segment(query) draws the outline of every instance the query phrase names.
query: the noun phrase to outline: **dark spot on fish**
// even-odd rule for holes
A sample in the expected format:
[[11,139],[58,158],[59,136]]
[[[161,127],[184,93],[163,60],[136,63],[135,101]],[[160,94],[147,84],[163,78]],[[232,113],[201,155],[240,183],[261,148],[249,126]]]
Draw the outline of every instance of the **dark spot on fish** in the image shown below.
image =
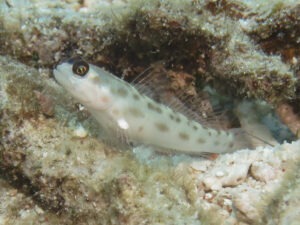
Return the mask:
[[169,116],[171,120],[174,120],[175,118],[173,114],[170,114]]
[[195,125],[193,125],[193,129],[196,130],[198,130],[198,127]]
[[131,114],[136,117],[145,117],[145,114],[143,112],[136,108],[132,107],[131,106],[128,110],[130,114]]
[[197,142],[201,144],[204,144],[206,141],[202,138],[198,138]]
[[175,121],[178,123],[182,122],[180,121],[182,120],[178,117],[176,117]]
[[180,131],[179,136],[182,140],[188,140],[189,138],[188,134],[181,132]]
[[117,89],[117,92],[116,92],[119,96],[124,97],[126,97],[128,94],[127,90],[123,88],[121,88]]
[[157,107],[156,110],[158,113],[162,113],[162,109],[159,107]]
[[159,123],[155,123],[156,128],[160,131],[165,132],[169,130],[168,126],[166,124],[158,122]]
[[139,100],[140,98],[141,97],[137,94],[133,94],[133,98],[136,100]]
[[160,107],[155,105],[150,102],[149,101],[147,105],[148,109],[149,109],[153,111],[156,111],[158,113],[162,113],[162,111]]

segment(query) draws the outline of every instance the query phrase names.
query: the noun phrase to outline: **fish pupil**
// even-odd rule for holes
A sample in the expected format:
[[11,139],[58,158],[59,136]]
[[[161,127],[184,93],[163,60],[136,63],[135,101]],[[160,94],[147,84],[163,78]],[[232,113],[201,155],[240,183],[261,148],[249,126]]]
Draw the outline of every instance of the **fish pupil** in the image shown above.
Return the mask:
[[74,74],[81,76],[85,76],[88,72],[89,71],[89,67],[88,63],[82,60],[78,60],[80,61],[75,61],[72,68]]

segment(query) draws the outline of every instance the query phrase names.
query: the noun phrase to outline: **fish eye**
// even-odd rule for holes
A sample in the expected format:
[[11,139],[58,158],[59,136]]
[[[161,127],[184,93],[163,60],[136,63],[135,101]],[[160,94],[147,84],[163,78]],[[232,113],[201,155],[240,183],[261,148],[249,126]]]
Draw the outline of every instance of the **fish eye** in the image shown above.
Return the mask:
[[79,61],[75,61],[72,68],[73,73],[82,77],[86,75],[87,74],[89,70],[89,66],[88,63],[82,60],[77,60]]

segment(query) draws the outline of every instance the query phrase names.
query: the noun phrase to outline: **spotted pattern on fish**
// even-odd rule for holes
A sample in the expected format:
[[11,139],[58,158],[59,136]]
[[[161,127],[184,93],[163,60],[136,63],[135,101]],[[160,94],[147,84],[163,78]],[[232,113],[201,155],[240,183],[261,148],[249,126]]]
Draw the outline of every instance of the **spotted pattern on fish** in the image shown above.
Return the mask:
[[141,117],[139,118],[144,118],[145,116],[145,115],[142,111],[135,107],[129,107],[128,111],[133,115],[131,116],[135,116],[136,118]]
[[197,142],[200,144],[204,144],[205,142],[206,141],[202,138],[198,138]]
[[180,131],[179,136],[182,140],[188,140],[189,139],[189,135],[187,133],[181,132]]
[[160,107],[154,104],[152,103],[154,102],[148,102],[147,105],[148,109],[152,110],[158,113],[162,113],[162,111]]
[[116,92],[117,94],[118,95],[122,97],[126,97],[128,94],[128,92],[125,88],[121,87],[119,88],[118,88]]
[[[133,86],[101,68],[85,62],[81,59],[73,59],[59,64],[54,71],[55,78],[73,97],[87,108],[100,124],[107,128],[109,132],[117,132],[121,130],[123,135],[131,142],[153,146],[157,149],[167,149],[171,151],[180,152],[189,154],[220,153],[231,151],[233,146],[233,133],[216,130],[204,126],[196,121],[190,120],[184,115],[174,111],[167,106],[156,102],[147,96],[142,94]],[[88,67],[81,70],[75,70],[80,66]],[[112,136],[118,136],[112,133]]]
[[140,100],[140,96],[139,95],[135,93],[134,95],[133,93],[133,98],[136,100]]
[[156,128],[160,131],[162,132],[166,132],[169,131],[169,128],[166,124],[162,123],[158,122],[160,123],[155,123]]

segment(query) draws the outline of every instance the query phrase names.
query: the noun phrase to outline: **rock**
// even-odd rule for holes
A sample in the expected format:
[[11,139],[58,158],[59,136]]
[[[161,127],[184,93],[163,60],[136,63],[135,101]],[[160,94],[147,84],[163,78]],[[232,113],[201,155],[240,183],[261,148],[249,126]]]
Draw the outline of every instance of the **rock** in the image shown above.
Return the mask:
[[259,203],[261,199],[259,191],[252,189],[248,189],[243,192],[240,193],[236,193],[233,197],[233,206],[235,210],[236,215],[239,220],[249,223],[253,223],[255,221],[260,218],[260,213],[258,208],[257,207],[258,201]]
[[266,182],[273,180],[276,178],[276,169],[268,164],[263,162],[254,162],[251,164],[250,173],[255,179],[259,181]]
[[201,182],[203,187],[206,191],[211,190],[218,190],[222,188],[223,187],[229,187],[227,186],[233,187],[238,185],[244,182],[247,177],[248,172],[250,164],[248,163],[243,163],[239,164],[228,165],[218,168],[214,168],[205,175],[201,180]]

